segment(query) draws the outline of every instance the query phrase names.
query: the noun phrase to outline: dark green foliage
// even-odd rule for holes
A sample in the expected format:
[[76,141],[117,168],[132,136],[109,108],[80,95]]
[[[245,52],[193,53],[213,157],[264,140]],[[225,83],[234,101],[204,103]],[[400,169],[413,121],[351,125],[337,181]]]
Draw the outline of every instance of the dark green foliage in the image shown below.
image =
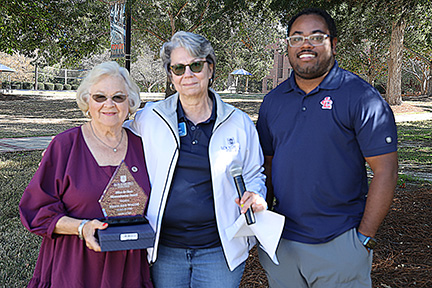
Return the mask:
[[54,85],[54,90],[63,90],[63,84],[57,83],[55,84]]
[[45,87],[45,90],[54,90],[54,84],[52,83],[44,83]]
[[3,0],[0,6],[0,50],[10,54],[16,50],[28,56],[38,57],[38,62],[49,64],[57,63],[61,58],[65,60],[64,64],[72,63],[91,53],[99,50],[101,44],[107,45],[109,33],[109,6],[101,1],[81,1],[77,0],[67,1],[62,0],[50,1],[39,0],[27,1]]
[[14,89],[21,89],[22,83],[18,81],[12,81],[11,88]]
[[38,82],[37,85],[37,90],[44,90],[45,88],[45,87],[44,83],[42,83]]
[[2,81],[1,86],[2,89],[8,89],[10,87],[11,83],[8,81]]
[[33,89],[34,84],[29,82],[23,82],[22,84],[22,88],[28,90]]

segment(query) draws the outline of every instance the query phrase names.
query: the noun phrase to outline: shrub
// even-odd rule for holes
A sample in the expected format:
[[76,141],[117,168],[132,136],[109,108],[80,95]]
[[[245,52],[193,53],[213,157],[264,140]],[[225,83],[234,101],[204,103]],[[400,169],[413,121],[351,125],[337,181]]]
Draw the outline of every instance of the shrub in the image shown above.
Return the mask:
[[2,89],[8,89],[11,85],[12,84],[8,81],[4,81],[3,83],[2,81]]
[[57,83],[55,83],[54,86],[54,90],[63,90],[63,84]]
[[22,88],[26,90],[30,90],[33,89],[33,83],[27,82],[23,82],[22,84]]
[[54,84],[52,83],[44,83],[44,86],[45,90],[54,90]]
[[67,84],[64,85],[64,90],[71,90],[72,86],[73,85]]
[[22,83],[18,81],[13,81],[11,85],[11,88],[14,89],[21,89]]
[[45,88],[45,87],[44,83],[38,82],[37,85],[37,90],[44,90]]
[[80,85],[74,84],[72,86],[72,90],[77,90],[79,86]]

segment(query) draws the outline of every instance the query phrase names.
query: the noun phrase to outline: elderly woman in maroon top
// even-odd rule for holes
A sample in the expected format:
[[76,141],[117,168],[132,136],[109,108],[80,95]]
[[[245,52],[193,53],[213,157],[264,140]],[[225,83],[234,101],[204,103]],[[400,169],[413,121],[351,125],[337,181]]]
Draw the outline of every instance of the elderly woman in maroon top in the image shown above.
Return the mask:
[[33,277],[28,287],[152,287],[147,259],[146,250],[135,250],[108,252],[100,252],[100,247],[94,235],[97,229],[105,229],[108,225],[96,219],[104,217],[98,201],[118,165],[124,160],[130,171],[138,183],[148,196],[150,189],[149,182],[140,138],[122,128],[123,121],[140,106],[139,89],[130,77],[127,71],[114,62],[108,62],[96,66],[83,81],[77,92],[77,104],[90,121],[82,126],[70,129],[56,136],[50,144],[35,175],[24,192],[19,207],[23,224],[30,231],[43,237],[39,255]]

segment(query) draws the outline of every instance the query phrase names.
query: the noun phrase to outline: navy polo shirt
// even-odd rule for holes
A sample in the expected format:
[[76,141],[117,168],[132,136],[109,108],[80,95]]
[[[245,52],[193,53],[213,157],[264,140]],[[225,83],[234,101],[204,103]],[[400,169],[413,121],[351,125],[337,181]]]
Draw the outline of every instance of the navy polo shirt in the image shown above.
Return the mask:
[[215,213],[210,166],[208,150],[209,142],[216,119],[216,103],[213,95],[210,91],[210,96],[213,101],[213,106],[212,113],[209,119],[196,125],[189,121],[185,115],[179,100],[177,110],[179,127],[180,143],[180,152],[165,210],[162,225],[160,242],[167,246],[179,248],[209,248],[221,245],[217,227]]
[[272,167],[272,181],[276,200],[275,211],[286,216],[286,220],[283,234],[284,238],[305,243],[322,243],[327,242],[348,230],[358,226],[363,215],[368,187],[368,183],[364,158],[397,151],[397,133],[393,114],[389,106],[375,89],[355,74],[339,68],[337,62],[319,86],[307,95],[297,86],[293,75],[265,96],[260,109],[257,126],[264,155],[273,156]]

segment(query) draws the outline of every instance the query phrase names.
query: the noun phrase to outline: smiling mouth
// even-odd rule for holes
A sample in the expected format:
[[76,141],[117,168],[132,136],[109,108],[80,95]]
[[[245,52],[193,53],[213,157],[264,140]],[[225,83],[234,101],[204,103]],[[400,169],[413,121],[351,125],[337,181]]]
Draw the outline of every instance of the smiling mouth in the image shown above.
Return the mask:
[[186,87],[192,87],[196,86],[196,83],[186,83],[188,84],[184,84],[181,86]]
[[298,56],[300,59],[307,58],[315,58],[316,56],[315,54],[311,53],[305,53],[303,54],[302,54]]

